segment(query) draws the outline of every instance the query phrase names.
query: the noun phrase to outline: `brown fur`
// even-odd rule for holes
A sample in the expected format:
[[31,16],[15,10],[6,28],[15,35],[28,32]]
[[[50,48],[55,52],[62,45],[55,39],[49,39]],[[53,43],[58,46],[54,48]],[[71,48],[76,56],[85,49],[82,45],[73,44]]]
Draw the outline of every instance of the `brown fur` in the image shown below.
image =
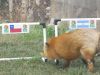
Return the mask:
[[100,32],[99,34],[99,39],[97,49],[96,56],[100,56]]
[[44,50],[44,56],[45,56],[49,59],[63,59],[70,62],[72,60],[79,58],[80,56],[86,61],[88,65],[87,66],[89,71],[93,71],[93,63],[92,61],[96,52],[97,44],[98,46],[99,35],[97,31],[90,29],[78,29],[73,31],[72,31],[68,33],[65,33],[57,37],[51,38],[47,43],[47,48],[48,49]]

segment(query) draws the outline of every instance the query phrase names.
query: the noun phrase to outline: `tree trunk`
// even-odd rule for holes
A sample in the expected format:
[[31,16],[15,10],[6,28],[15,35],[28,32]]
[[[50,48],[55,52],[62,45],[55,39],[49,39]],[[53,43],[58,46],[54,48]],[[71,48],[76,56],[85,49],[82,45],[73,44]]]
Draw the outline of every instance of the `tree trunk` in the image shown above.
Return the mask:
[[21,10],[22,8],[21,13],[21,21],[23,22],[24,21],[25,22],[27,17],[27,13],[26,15],[27,9],[27,0],[22,0]]
[[13,8],[13,0],[9,0],[9,17],[11,22],[13,18],[12,16],[13,12],[12,14]]

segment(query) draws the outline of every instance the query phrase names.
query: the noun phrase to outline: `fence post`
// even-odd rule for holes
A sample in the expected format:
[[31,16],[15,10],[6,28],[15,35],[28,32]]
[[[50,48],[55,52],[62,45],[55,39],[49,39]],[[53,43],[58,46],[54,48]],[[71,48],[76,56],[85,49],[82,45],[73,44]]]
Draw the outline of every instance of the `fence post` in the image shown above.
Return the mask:
[[59,36],[58,35],[58,22],[62,20],[59,19],[55,19],[54,21],[55,29],[55,37]]
[[[55,37],[59,36],[58,35],[58,22],[62,20],[60,19],[56,19],[54,20],[55,30]],[[59,60],[57,59],[56,59],[53,61],[57,64],[59,64]]]
[[[46,47],[45,44],[47,40],[46,33],[46,24],[45,23],[41,23],[39,24],[43,26],[43,36],[44,44],[43,42],[44,46],[43,44],[43,50],[47,49],[44,47]],[[42,57],[43,62],[47,62],[47,58],[46,57]]]
[[45,50],[45,44],[47,40],[45,39],[47,39],[46,36],[46,24],[45,23],[41,23],[39,24],[43,26],[43,39],[44,43],[43,41],[44,46],[43,50]]

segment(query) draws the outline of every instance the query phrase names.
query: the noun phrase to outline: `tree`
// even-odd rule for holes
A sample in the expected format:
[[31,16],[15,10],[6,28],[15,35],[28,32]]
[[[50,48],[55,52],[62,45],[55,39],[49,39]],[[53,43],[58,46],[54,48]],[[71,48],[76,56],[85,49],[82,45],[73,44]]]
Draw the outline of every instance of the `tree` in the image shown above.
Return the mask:
[[9,17],[11,22],[13,19],[13,15],[12,17],[13,11],[13,0],[9,0]]
[[3,19],[7,19],[9,16],[9,14],[7,12],[9,7],[8,6],[8,0],[0,0],[0,15]]

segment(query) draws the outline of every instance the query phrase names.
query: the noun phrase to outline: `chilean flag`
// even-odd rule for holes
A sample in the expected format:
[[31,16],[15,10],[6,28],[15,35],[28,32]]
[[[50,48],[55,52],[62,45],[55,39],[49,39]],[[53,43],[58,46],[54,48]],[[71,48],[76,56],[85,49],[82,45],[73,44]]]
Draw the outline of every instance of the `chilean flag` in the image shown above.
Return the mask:
[[10,32],[21,32],[21,27],[18,25],[10,25]]

